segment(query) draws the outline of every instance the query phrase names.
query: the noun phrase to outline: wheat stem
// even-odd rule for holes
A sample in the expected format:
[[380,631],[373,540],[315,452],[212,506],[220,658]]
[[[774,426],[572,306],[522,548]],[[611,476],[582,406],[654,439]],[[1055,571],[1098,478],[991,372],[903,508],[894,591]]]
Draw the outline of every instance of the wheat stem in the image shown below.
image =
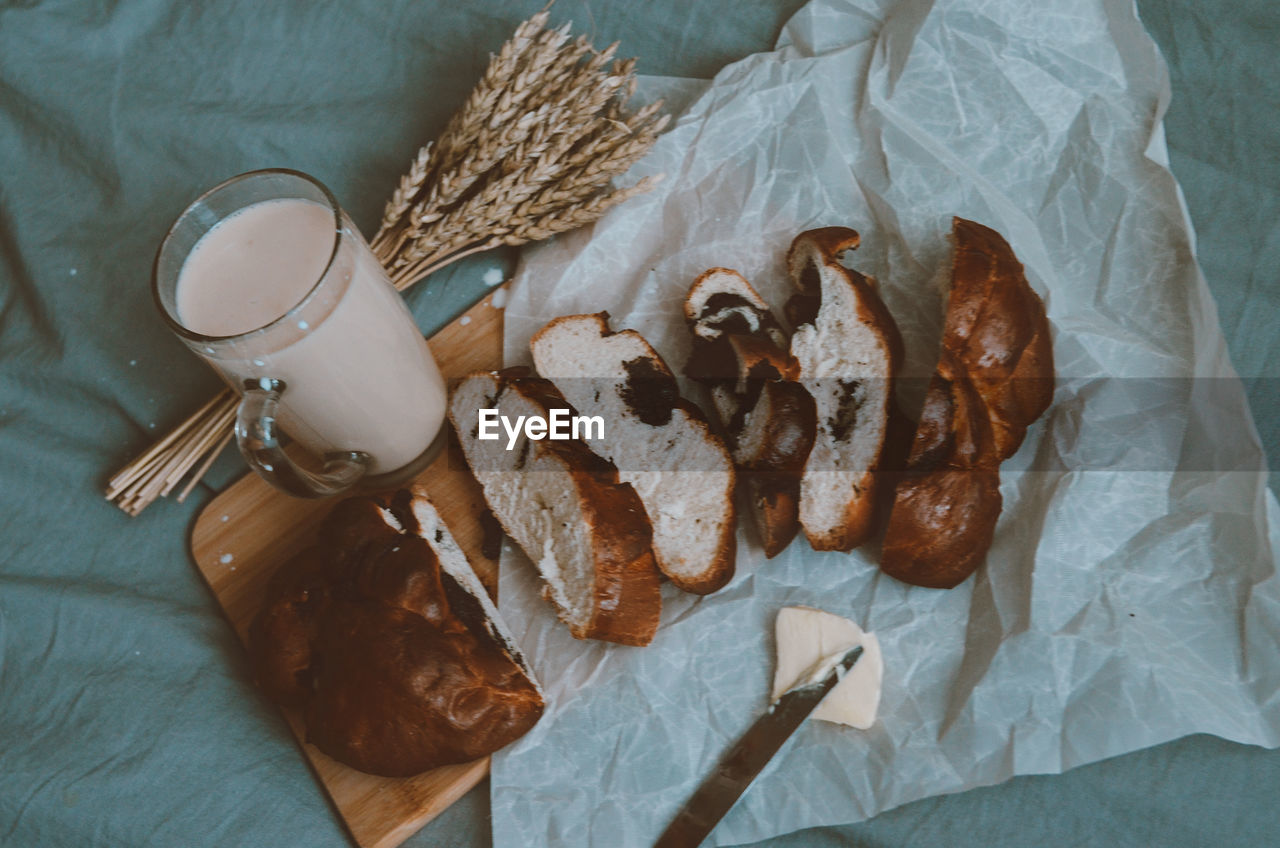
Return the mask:
[[[492,56],[480,80],[436,140],[419,149],[388,200],[371,246],[398,290],[406,288],[454,261],[503,245],[520,245],[591,223],[614,206],[650,188],[657,178],[648,177],[628,188],[613,189],[612,182],[650,149],[667,122],[658,102],[629,113],[625,102],[635,91],[634,60],[615,60],[616,43],[597,52],[584,36],[571,40],[568,25],[548,29],[549,11],[545,9],[519,25],[510,39]],[[238,397],[225,389],[111,478],[105,495],[132,515],[187,480],[177,499],[185,499],[229,441]]]
[[220,437],[215,439],[215,443],[200,466],[191,477],[186,485],[176,498],[179,503],[183,502],[207,472],[213,463],[222,452],[234,435],[234,429],[224,426],[224,431]]

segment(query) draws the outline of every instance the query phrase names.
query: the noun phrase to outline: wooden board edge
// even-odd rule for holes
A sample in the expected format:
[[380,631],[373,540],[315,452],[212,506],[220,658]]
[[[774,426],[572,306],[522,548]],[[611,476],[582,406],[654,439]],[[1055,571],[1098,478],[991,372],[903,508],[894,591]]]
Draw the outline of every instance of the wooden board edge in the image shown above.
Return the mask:
[[440,792],[421,815],[407,819],[398,826],[384,833],[378,838],[365,842],[358,833],[351,833],[361,848],[396,848],[447,809],[464,795],[480,783],[489,773],[492,758],[487,756],[467,765],[467,770],[452,779],[444,791]]

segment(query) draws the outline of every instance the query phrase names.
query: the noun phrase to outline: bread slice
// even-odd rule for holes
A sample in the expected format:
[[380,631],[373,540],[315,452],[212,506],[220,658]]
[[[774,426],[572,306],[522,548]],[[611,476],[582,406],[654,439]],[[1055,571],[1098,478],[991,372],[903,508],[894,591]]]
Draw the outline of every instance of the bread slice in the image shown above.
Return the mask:
[[[442,571],[462,593],[449,592],[452,610],[472,628],[482,630],[523,670],[538,691],[542,692],[510,629],[506,624],[489,594],[471,566],[470,562],[431,502],[425,490],[415,486],[412,490],[402,489],[394,494],[384,514],[408,534],[416,535],[427,543],[439,562]],[[446,591],[452,587],[446,582]]]
[[517,374],[513,371],[469,374],[454,390],[449,413],[468,465],[482,486],[488,505],[506,533],[526,552],[545,581],[544,592],[574,636],[632,645],[647,645],[658,627],[661,605],[659,576],[654,564],[649,519],[632,486],[620,480],[617,470],[591,452],[582,441],[529,440],[523,433],[510,451],[506,439],[484,440],[478,439],[478,409],[495,409],[513,421],[519,416],[548,416],[550,408],[571,408],[548,381]]
[[936,588],[952,588],[977,570],[991,544],[1002,505],[998,466],[1018,449],[1029,425],[1047,409],[1052,400],[1054,377],[1050,330],[1043,304],[1027,282],[1023,269],[1009,244],[993,229],[957,217],[953,221],[949,295],[938,365],[929,386],[907,460],[907,471],[895,491],[882,552],[881,570],[907,583]]
[[794,380],[799,368],[787,351],[788,339],[764,300],[737,271],[715,267],[703,273],[694,282],[685,301],[684,312],[695,342],[685,372],[708,387],[738,471],[738,486],[744,490],[767,558],[784,550],[798,532],[800,476],[813,443],[816,427],[816,409],[812,396]]
[[672,371],[640,334],[630,330],[615,332],[609,328],[607,313],[558,317],[536,333],[530,343],[537,372],[552,380],[580,413],[604,418],[604,437],[589,445],[617,466],[620,480],[633,484],[653,525],[653,549],[658,566],[678,588],[704,595],[724,586],[733,576],[735,551],[733,490],[735,483],[733,462],[722,440],[712,431],[699,407],[680,397]]
[[788,271],[798,292],[787,304],[788,317],[794,327],[790,350],[799,367],[799,379],[816,401],[817,433],[802,476],[800,488],[800,522],[813,549],[849,551],[866,541],[873,530],[875,497],[884,458],[896,375],[902,356],[902,342],[896,325],[879,297],[874,280],[841,266],[839,256],[859,245],[859,234],[848,228],[832,227],[803,232],[792,243],[787,256]]

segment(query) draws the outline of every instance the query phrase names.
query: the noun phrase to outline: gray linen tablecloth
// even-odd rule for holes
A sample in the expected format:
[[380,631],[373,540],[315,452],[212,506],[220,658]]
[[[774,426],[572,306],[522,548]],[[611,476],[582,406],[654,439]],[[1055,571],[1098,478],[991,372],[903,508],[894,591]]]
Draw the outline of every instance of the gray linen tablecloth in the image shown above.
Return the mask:
[[[438,132],[514,25],[541,7],[533,2],[186,3],[140,0],[131,3],[33,2],[0,5],[0,845],[342,845],[347,838],[277,714],[252,688],[239,645],[191,562],[186,543],[195,514],[243,469],[230,451],[185,504],[161,502],[135,520],[100,497],[106,475],[211,393],[216,379],[162,327],[147,292],[151,256],[168,223],[196,192],[233,173],[266,166],[298,167],[325,180],[367,231],[415,147]],[[1267,451],[1280,456],[1280,284],[1280,77],[1273,58],[1280,39],[1280,7],[1266,0],[1143,0],[1138,9],[1170,65],[1174,95],[1166,123],[1173,170],[1182,183],[1198,236],[1198,254]],[[776,845],[1275,845],[1280,838],[1280,754],[1197,736],[1056,776],[1015,779],[1002,785],[904,806],[857,826],[791,834]],[[708,78],[729,61],[768,48],[799,2],[562,0],[553,13],[602,45],[617,38],[645,74]],[[425,333],[444,324],[481,294],[483,269],[512,267],[512,253],[479,257],[434,278],[409,298]],[[408,845],[487,845],[489,840],[487,785],[480,786],[409,841]]]

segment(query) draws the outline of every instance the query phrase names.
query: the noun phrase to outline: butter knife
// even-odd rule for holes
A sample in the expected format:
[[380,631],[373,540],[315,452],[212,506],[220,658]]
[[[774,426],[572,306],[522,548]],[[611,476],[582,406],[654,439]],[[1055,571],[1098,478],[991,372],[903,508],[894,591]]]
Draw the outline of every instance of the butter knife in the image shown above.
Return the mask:
[[848,651],[828,669],[821,669],[780,696],[738,741],[680,811],[655,844],[655,848],[696,848],[731,808],[773,756],[859,658],[864,651],[860,645]]

